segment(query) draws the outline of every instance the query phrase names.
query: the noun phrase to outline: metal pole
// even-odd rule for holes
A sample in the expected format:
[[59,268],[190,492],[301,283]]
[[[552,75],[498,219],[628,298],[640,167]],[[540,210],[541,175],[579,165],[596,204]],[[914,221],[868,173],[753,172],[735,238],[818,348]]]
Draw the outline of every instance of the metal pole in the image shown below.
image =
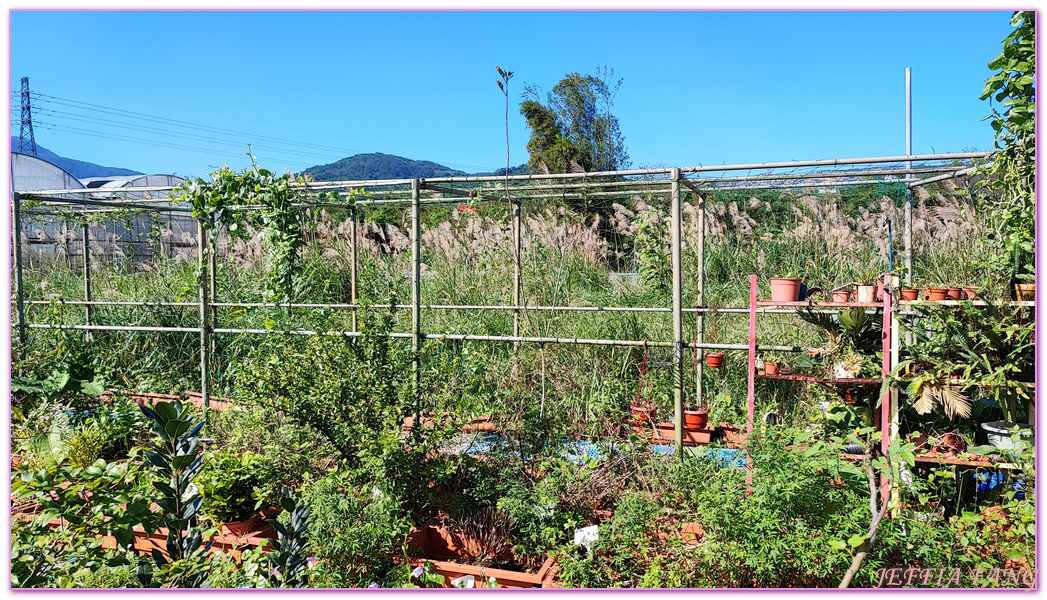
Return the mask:
[[[91,277],[90,252],[89,239],[89,224],[85,221],[82,226],[81,232],[82,238],[83,265],[84,287],[85,302],[89,303],[85,305],[85,324],[92,325],[92,300]],[[89,331],[85,337],[87,341],[91,341],[92,335]]]
[[[513,336],[520,337],[520,319],[521,315],[519,307],[522,303],[522,272],[521,261],[522,233],[521,216],[522,202],[519,200],[514,200],[510,199],[512,214],[512,222],[514,241],[514,304],[518,307],[514,309],[513,328]],[[518,343],[513,350],[518,354],[519,344]]]
[[[697,260],[697,289],[695,299],[695,308],[704,306],[704,277],[705,223],[705,199],[702,194],[694,192],[698,206],[697,209],[698,224],[696,256]],[[695,403],[702,407],[707,407],[703,391],[703,380],[704,362],[699,355],[698,345],[695,349],[695,364],[696,390]],[[696,326],[696,344],[704,344],[704,324],[705,316],[704,312],[698,312]]]
[[352,310],[352,331],[356,332],[358,327],[356,306],[357,302],[358,250],[357,235],[358,228],[357,223],[357,209],[355,206],[350,209],[351,213],[350,234],[350,244],[351,266],[350,272],[351,278],[351,303],[355,306]]
[[[214,328],[218,326],[217,317],[218,307],[214,304],[218,301],[217,294],[218,290],[217,285],[217,265],[216,261],[217,251],[217,242],[211,251],[209,257],[209,272],[211,320],[210,327]],[[217,336],[211,336],[211,352],[217,354]],[[213,213],[210,217],[211,227],[217,241],[217,230]]]
[[[912,228],[913,215],[912,194],[912,188],[907,186],[905,194],[904,221],[904,242],[905,248],[904,265],[906,270],[905,281],[908,286],[912,286],[913,276],[913,251]],[[907,67],[905,71],[906,87],[906,156],[912,156],[912,124],[911,101],[911,68]],[[912,162],[908,161],[906,165],[907,169],[912,169]]]
[[22,251],[21,246],[21,198],[19,192],[13,192],[12,197],[12,209],[13,221],[12,234],[14,257],[16,297],[17,324],[19,340],[23,346],[26,342],[26,330],[23,288]]
[[419,354],[421,345],[421,318],[420,267],[421,263],[420,250],[420,191],[421,183],[419,179],[413,179],[411,184],[412,200],[411,212],[412,226],[412,329],[412,350],[414,356],[412,360],[413,389],[415,398],[414,422],[415,431],[420,431],[421,424],[420,417],[420,387],[421,375]]
[[681,231],[682,233],[680,190],[680,169],[673,168],[671,174],[672,183],[671,192],[672,293],[673,313],[673,339],[674,387],[675,443],[677,455],[682,459],[683,453],[683,343],[682,316],[682,254]]
[[[747,435],[746,442],[750,441],[753,435],[755,404],[755,358],[757,349],[756,340],[756,313],[757,291],[757,274],[751,274],[750,280],[749,343],[747,369],[748,376],[747,387]],[[753,471],[752,455],[747,452],[746,480],[748,496],[752,491]]]
[[[904,261],[905,273],[905,282],[907,286],[912,287],[914,269],[912,229],[913,221],[913,194],[911,186],[906,186],[905,195],[903,234],[905,249]],[[911,91],[911,68],[906,67],[906,155],[911,157],[912,151]],[[908,345],[913,344],[913,336],[911,331],[907,329],[905,338]],[[912,161],[906,163],[907,168],[911,168]]]
[[208,271],[209,261],[207,257],[207,232],[204,221],[200,219],[197,223],[200,279],[200,358],[201,380],[201,393],[203,401],[205,421],[208,417],[210,404],[210,383],[209,364],[210,358],[209,321],[209,295],[208,288],[209,280]]

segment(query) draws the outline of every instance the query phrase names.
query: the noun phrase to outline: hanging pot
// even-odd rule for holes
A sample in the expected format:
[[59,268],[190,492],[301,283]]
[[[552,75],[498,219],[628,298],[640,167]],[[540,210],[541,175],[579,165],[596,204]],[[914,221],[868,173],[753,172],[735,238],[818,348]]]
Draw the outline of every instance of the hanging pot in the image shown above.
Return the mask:
[[801,278],[771,278],[771,300],[775,302],[795,302],[799,300],[801,282]]
[[722,366],[724,355],[722,352],[716,352],[712,353],[705,354],[705,362],[708,367],[713,368],[718,368]]
[[644,404],[642,405],[631,405],[631,411],[633,424],[637,426],[642,426],[649,423],[652,424],[656,422],[657,407],[653,404]]
[[699,408],[694,410],[684,410],[684,424],[687,429],[698,430],[704,430],[708,422],[709,412],[707,408]]

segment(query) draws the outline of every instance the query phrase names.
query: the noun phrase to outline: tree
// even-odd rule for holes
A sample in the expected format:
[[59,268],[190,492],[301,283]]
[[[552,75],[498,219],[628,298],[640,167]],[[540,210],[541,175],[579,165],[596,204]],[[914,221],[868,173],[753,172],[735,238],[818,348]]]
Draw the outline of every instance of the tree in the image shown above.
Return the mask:
[[998,73],[987,79],[980,97],[1003,106],[1001,113],[994,105],[991,114],[987,116],[995,132],[995,151],[985,183],[1000,193],[991,193],[987,199],[997,233],[998,254],[988,260],[993,270],[1009,272],[1012,278],[1027,279],[1033,276],[1035,209],[1035,12],[1014,12],[1010,24],[1016,28],[1004,41],[1002,52],[987,65]]
[[617,119],[610,111],[623,79],[613,80],[613,70],[605,67],[596,70],[596,75],[569,73],[546,95],[542,104],[542,89],[535,85],[528,85],[524,90],[521,110],[531,131],[531,138],[526,146],[530,156],[529,165],[533,171],[548,173],[612,171],[627,168],[630,163]]

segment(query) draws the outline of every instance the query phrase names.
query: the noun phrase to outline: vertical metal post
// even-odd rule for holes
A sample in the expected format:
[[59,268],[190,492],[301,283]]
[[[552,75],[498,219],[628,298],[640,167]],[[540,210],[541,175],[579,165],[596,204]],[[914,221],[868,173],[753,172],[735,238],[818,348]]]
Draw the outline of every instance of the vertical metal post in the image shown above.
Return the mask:
[[682,216],[680,193],[680,170],[674,167],[671,172],[671,204],[672,282],[673,350],[674,389],[675,441],[677,456],[683,459],[683,342],[682,319]]
[[[522,303],[522,269],[521,260],[522,238],[522,202],[518,199],[514,200],[510,198],[512,214],[512,222],[514,241],[514,309],[513,332],[514,337],[520,337],[521,312],[520,307]],[[519,342],[515,342],[515,350],[519,350]]]
[[[757,279],[757,275],[752,274],[750,280],[749,342],[747,368],[748,375],[747,388],[747,442],[752,438],[754,423],[755,401],[755,386],[756,326]],[[747,451],[746,481],[747,487],[747,495],[752,493],[753,470],[752,457]]]
[[[905,192],[905,199],[903,233],[905,248],[904,265],[906,270],[905,277],[906,286],[912,287],[914,271],[912,230],[913,218],[913,205],[912,188],[907,185]],[[912,131],[911,108],[911,68],[906,67],[906,156],[912,156]],[[905,336],[906,344],[911,345],[914,341],[912,331],[907,331]],[[912,161],[907,161],[906,165],[907,169],[912,169]]]
[[[697,261],[697,288],[695,298],[695,307],[700,308],[704,307],[704,277],[705,223],[705,198],[701,193],[693,192],[697,202],[698,226],[696,255]],[[702,351],[695,347],[696,379],[696,390],[695,403],[703,407],[707,407],[703,391],[703,380],[704,362],[698,354]],[[696,330],[696,339],[699,346],[705,342],[704,333],[704,327],[705,313],[700,311],[697,315]]]
[[351,280],[351,302],[354,306],[352,310],[352,331],[356,332],[358,327],[356,302],[357,303],[358,250],[357,235],[358,228],[357,223],[358,213],[355,204],[351,209],[350,238],[350,244],[351,266],[350,272]]
[[[884,293],[882,348],[882,376],[885,380],[890,370],[891,359],[892,320],[892,294]],[[893,435],[891,424],[892,416],[890,387],[881,398],[881,452],[886,455]],[[889,497],[888,488],[889,480],[886,476],[882,476],[881,489],[881,500],[886,503]]]
[[[83,261],[84,294],[86,303],[85,306],[85,325],[92,325],[92,307],[90,303],[92,300],[91,273],[89,235],[89,226],[85,219],[81,229]],[[91,341],[92,335],[90,331],[87,331],[85,337],[87,341]]]
[[[900,331],[898,315],[897,311],[892,310],[890,320],[890,333],[889,338],[890,356],[889,369],[892,373],[900,361]],[[890,432],[890,441],[895,441],[899,436],[899,415],[898,411],[899,391],[896,386],[891,386],[889,394],[890,404],[889,422]],[[894,274],[891,279],[891,290],[898,290],[900,285],[900,278]],[[893,486],[892,497],[895,501],[900,501],[900,486]],[[885,293],[885,302],[888,294]]]
[[21,195],[17,192],[12,193],[12,235],[14,258],[14,268],[17,322],[19,342],[24,345],[26,341],[26,332],[23,290],[22,250],[21,245]]
[[420,267],[421,263],[420,250],[420,193],[421,181],[413,178],[411,187],[412,201],[411,208],[412,230],[411,236],[412,240],[412,349],[414,356],[412,363],[413,389],[415,402],[414,419],[413,423],[416,431],[420,431],[421,424],[420,417],[420,384],[421,380],[420,359],[419,355],[421,343],[421,318]]
[[[217,250],[217,242],[209,253],[209,266],[210,270],[209,274],[210,298],[212,303],[210,327],[215,329],[218,325],[217,316],[218,308],[212,304],[219,302],[218,296],[217,279],[217,266],[216,262]],[[212,354],[217,352],[217,336],[210,336]],[[217,240],[217,230],[213,213],[210,217],[211,226]]]
[[209,294],[208,290],[209,282],[208,270],[209,262],[207,255],[208,233],[203,219],[198,219],[197,225],[200,280],[200,358],[201,380],[201,392],[204,410],[204,419],[208,420],[210,403],[210,381],[209,364],[210,360],[209,301]]
[[[912,228],[913,215],[912,190],[908,185],[905,192],[905,199],[903,236],[905,248],[904,265],[906,270],[905,281],[908,286],[912,286],[913,268],[913,251]],[[906,87],[906,156],[912,156],[912,125],[911,102],[911,68],[907,67],[905,71]],[[906,168],[912,169],[912,161],[907,161]]]

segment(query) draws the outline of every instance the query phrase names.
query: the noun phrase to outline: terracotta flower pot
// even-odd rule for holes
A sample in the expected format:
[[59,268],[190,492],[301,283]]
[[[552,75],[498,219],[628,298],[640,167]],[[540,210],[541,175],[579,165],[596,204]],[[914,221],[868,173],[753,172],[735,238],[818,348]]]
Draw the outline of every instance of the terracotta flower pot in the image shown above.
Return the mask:
[[656,421],[657,407],[652,404],[646,404],[644,405],[631,405],[631,411],[633,423],[636,425],[641,426],[648,423],[655,423]]
[[766,375],[774,375],[778,373],[779,369],[779,362],[769,361],[764,360],[764,371]]
[[946,295],[947,299],[952,300],[959,300],[961,297],[961,288],[957,287],[950,287],[946,289]]
[[980,300],[979,294],[980,290],[977,286],[965,286],[961,292],[961,298],[969,300]]
[[941,288],[930,287],[928,288],[924,288],[924,296],[925,300],[934,301],[942,301],[947,299],[947,289]]
[[849,302],[851,295],[851,290],[837,290],[832,292],[832,296],[833,302]]
[[686,428],[696,430],[701,430],[705,429],[708,422],[708,409],[704,408],[693,410],[684,410],[684,420]]
[[912,288],[902,288],[900,291],[901,300],[906,301],[914,301],[918,299],[919,295],[919,290]]
[[721,352],[715,352],[706,354],[704,359],[707,366],[711,368],[717,368],[721,367],[724,359],[724,354]]
[[794,302],[798,301],[801,282],[800,278],[771,278],[771,300],[775,302]]

